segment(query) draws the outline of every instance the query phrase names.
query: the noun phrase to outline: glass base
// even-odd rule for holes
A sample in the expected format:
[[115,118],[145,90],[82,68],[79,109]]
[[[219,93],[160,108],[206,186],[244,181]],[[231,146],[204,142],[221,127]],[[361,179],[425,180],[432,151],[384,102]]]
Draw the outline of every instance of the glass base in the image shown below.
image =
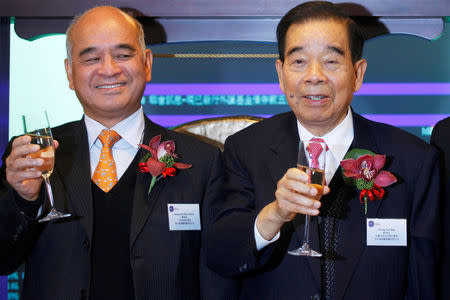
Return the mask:
[[299,248],[294,250],[288,251],[288,254],[296,256],[304,256],[317,257],[321,257],[322,255],[322,254],[316,251],[311,249],[308,244],[304,244],[303,246]]
[[43,218],[38,220],[38,222],[45,222],[58,219],[69,217],[72,215],[70,214],[62,213],[53,208],[52,209],[47,216]]

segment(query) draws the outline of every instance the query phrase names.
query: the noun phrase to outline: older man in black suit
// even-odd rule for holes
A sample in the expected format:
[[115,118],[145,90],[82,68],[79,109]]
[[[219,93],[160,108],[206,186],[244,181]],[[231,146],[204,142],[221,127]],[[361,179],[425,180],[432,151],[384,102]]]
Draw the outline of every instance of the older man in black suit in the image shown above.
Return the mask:
[[450,299],[450,285],[448,284],[450,280],[450,117],[438,122],[433,129],[430,143],[440,150],[443,175],[443,181],[442,192],[444,193],[443,197],[441,213],[443,222],[442,229],[443,245],[442,249],[443,253],[442,260],[438,275],[440,279],[439,281],[441,285],[441,299]]
[[[367,120],[351,110],[350,105],[354,94],[361,86],[368,62],[362,58],[363,38],[355,23],[331,2],[318,1],[304,3],[292,9],[281,19],[277,29],[279,56],[276,65],[280,86],[293,112],[281,114],[251,126],[228,138],[225,144],[224,156],[227,202],[207,236],[208,264],[219,273],[240,278],[242,282],[241,299],[434,299],[436,291],[435,272],[439,257],[440,220],[439,215],[439,172],[437,151],[416,137],[392,126]],[[298,151],[309,151],[299,148],[299,140],[309,140],[313,138],[323,140],[328,146],[325,172],[326,184],[322,198],[317,201],[319,190],[308,184],[308,175],[296,168]],[[345,185],[339,165],[348,151],[355,148],[369,150],[387,158],[375,163],[367,156],[354,165],[353,174],[362,178],[361,186]],[[322,253],[322,257],[292,256],[286,252],[299,247],[303,239],[305,214],[311,215],[310,243],[312,248]],[[392,176],[398,180],[389,180],[391,185],[380,188],[374,176]]]
[[[222,175],[222,163],[219,149],[159,126],[145,117],[140,103],[146,84],[151,78],[152,54],[145,46],[142,27],[136,20],[114,7],[97,7],[76,18],[67,33],[67,45],[68,57],[65,62],[70,88],[74,90],[84,109],[84,119],[54,128],[53,133],[58,145],[54,169],[51,179],[57,209],[71,213],[71,218],[44,223],[36,222],[45,214],[45,199],[39,167],[44,161],[40,158],[30,158],[29,154],[37,151],[40,147],[30,143],[30,136],[17,137],[8,146],[1,171],[0,220],[0,272],[4,274],[14,271],[20,264],[25,263],[25,276],[22,299],[168,299],[208,299],[229,298],[232,290],[226,281],[207,269],[203,257],[203,233],[215,210],[214,201],[220,201],[219,189]],[[146,144],[152,152],[140,148],[137,144]],[[106,171],[105,162],[112,168],[113,172]],[[148,164],[139,165],[149,160],[148,153],[152,155]],[[179,165],[179,161],[192,165]],[[183,220],[176,219],[185,216]]]

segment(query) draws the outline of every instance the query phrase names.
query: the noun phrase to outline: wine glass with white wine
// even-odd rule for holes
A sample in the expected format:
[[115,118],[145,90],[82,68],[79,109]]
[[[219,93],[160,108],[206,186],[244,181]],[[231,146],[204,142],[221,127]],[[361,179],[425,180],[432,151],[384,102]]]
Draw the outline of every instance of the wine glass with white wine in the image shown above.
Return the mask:
[[[300,141],[298,155],[297,168],[306,173],[309,178],[308,184],[316,188],[317,189],[316,200],[320,199],[322,195],[325,182],[325,167],[327,146],[325,142],[309,141]],[[321,257],[322,254],[312,249],[311,248],[309,243],[310,221],[310,215],[305,215],[304,236],[303,242],[300,248],[288,251],[289,254],[299,256]]]
[[27,115],[22,115],[23,126],[25,134],[31,137],[31,144],[36,144],[40,146],[40,150],[37,152],[29,154],[30,157],[43,159],[44,163],[40,166],[34,167],[40,171],[44,180],[51,209],[47,216],[42,218],[37,222],[44,222],[57,219],[69,217],[71,214],[62,213],[56,210],[49,178],[53,171],[55,157],[55,153],[52,134],[47,114],[45,111],[42,117]]

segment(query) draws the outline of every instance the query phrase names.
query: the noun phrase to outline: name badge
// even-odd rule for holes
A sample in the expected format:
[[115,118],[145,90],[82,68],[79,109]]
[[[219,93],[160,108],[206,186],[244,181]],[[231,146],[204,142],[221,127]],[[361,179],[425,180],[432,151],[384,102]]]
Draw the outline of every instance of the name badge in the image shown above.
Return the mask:
[[367,219],[367,246],[407,246],[407,219]]
[[199,204],[168,204],[168,209],[169,229],[170,231],[183,230],[201,230],[200,219]]

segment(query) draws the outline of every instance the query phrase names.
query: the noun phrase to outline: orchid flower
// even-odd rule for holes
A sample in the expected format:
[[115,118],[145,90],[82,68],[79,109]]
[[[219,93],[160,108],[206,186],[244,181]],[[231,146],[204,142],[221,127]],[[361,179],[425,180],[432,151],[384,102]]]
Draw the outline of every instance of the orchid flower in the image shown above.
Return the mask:
[[386,159],[386,155],[377,155],[372,156],[367,154],[355,159],[348,159],[341,161],[341,165],[344,170],[344,176],[355,179],[363,178],[367,182],[371,182],[373,179],[373,183],[381,187],[385,187],[390,185],[396,182],[397,180],[395,176],[389,172],[385,171],[380,171],[384,166]]
[[172,140],[166,141],[161,143],[161,135],[157,135],[151,139],[148,145],[139,144],[140,147],[145,149],[149,151],[150,153],[144,157],[144,158],[139,164],[139,168],[141,172],[149,172],[152,176],[152,180],[149,189],[149,194],[156,181],[162,175],[165,179],[167,175],[168,176],[175,176],[176,172],[175,168],[182,169],[186,169],[191,167],[193,165],[177,162],[174,160],[179,157],[175,153],[175,142]]

